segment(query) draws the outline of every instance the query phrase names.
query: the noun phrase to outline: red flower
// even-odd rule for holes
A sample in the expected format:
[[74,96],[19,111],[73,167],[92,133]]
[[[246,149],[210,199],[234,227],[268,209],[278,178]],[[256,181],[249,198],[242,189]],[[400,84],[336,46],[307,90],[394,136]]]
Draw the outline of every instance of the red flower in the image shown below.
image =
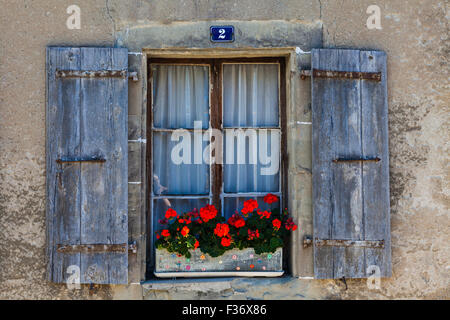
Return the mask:
[[221,245],[225,247],[227,247],[231,245],[231,238],[225,237],[224,236],[221,240]]
[[199,242],[197,239],[194,245],[194,250],[196,250],[199,246]]
[[245,226],[245,221],[242,217],[237,214],[233,214],[232,217],[229,218],[228,221],[229,224],[237,228],[239,228]]
[[285,223],[285,227],[287,230],[291,230],[293,231],[297,230],[297,224],[296,226],[292,219],[293,218],[288,218],[286,222]]
[[217,214],[217,209],[213,206],[215,205],[206,205],[206,206],[200,209],[200,215],[201,219],[205,222],[207,222],[210,220],[215,218]]
[[245,215],[252,212],[256,209],[258,208],[258,204],[256,200],[252,199],[251,199],[244,201],[244,206],[241,212]]
[[264,218],[264,217],[268,219],[270,218],[271,214],[271,212],[269,211],[260,211],[259,210],[258,215],[260,215],[260,219]]
[[177,215],[176,211],[171,208],[170,208],[166,211],[165,216],[165,218],[168,219],[170,219],[177,216]]
[[215,234],[220,237],[225,237],[229,232],[229,226],[226,224],[224,224],[218,223],[214,231]]
[[275,229],[279,229],[281,226],[281,221],[278,219],[274,219],[272,222],[273,225]]
[[248,232],[248,240],[252,240],[256,238],[259,238],[259,230],[257,229],[254,231],[253,231],[249,229]]
[[184,223],[184,220],[183,219],[179,219],[178,222],[180,223]]
[[276,202],[278,201],[278,197],[276,195],[269,193],[264,197],[263,201],[268,204],[272,204],[270,203]]
[[158,232],[155,232],[157,240],[158,239],[160,239],[160,236]]
[[170,234],[169,230],[165,229],[163,231],[162,229],[161,235],[165,237],[169,237],[170,235]]
[[185,237],[188,235],[190,230],[189,229],[187,226],[184,226],[181,231],[181,234]]

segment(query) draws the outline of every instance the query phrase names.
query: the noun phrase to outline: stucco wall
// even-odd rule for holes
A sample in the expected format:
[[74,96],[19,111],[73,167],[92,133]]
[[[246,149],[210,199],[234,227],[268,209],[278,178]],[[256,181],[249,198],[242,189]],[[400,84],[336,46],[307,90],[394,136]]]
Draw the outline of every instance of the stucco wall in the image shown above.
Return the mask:
[[[50,299],[73,298],[79,299],[124,298],[168,299],[191,298],[249,298],[254,299],[301,298],[449,298],[450,261],[449,176],[449,131],[448,38],[448,2],[444,1],[314,1],[176,1],[110,0],[74,1],[48,0],[36,1],[26,0],[14,1],[0,0],[0,192],[0,298]],[[348,289],[339,281],[323,281],[288,278],[276,279],[244,279],[207,281],[200,286],[194,281],[183,281],[176,284],[164,282],[126,286],[97,286],[90,290],[86,285],[80,290],[67,290],[65,286],[49,284],[45,278],[45,47],[49,45],[83,45],[108,46],[125,43],[132,47],[134,30],[180,26],[208,20],[234,21],[243,25],[253,20],[252,29],[255,35],[273,34],[271,41],[262,36],[254,46],[276,45],[273,39],[288,34],[278,30],[276,26],[289,24],[321,29],[321,46],[326,47],[363,48],[385,50],[388,56],[391,211],[393,278],[382,280],[381,290],[369,290],[363,280],[347,281]],[[65,23],[67,18],[66,9],[71,3],[81,6],[82,30],[67,30]],[[381,8],[382,30],[368,30],[365,25],[367,17],[366,8],[375,3]],[[281,39],[280,44],[294,45],[287,39]]]

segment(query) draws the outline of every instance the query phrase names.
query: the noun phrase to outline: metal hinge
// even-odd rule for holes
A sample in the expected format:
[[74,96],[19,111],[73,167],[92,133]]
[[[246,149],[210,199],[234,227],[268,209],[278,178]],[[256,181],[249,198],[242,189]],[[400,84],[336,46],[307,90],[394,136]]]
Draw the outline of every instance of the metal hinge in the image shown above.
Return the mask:
[[381,81],[381,72],[366,72],[344,71],[323,70],[315,69],[310,70],[300,70],[300,76],[303,81],[306,77],[323,78],[347,79],[355,80],[359,79],[360,80],[366,80]]
[[128,75],[129,79],[133,80],[131,81],[137,82],[139,80],[138,77],[138,73],[136,72],[129,72]]
[[128,248],[129,253],[133,253],[133,254],[137,253],[137,245],[136,241],[131,241],[133,242],[129,243]]
[[56,247],[56,251],[62,253],[70,254],[81,253],[86,253],[90,254],[95,253],[126,253],[127,251],[130,253],[137,253],[137,245],[135,240],[129,244],[124,243],[120,244],[84,244],[70,245],[58,244]]
[[[384,248],[385,244],[384,240],[355,240],[333,239],[323,239],[315,238],[314,244],[318,247],[326,246],[343,247],[355,247],[376,248]],[[309,235],[305,235],[303,239],[303,247],[306,248],[313,244],[313,238]]]
[[303,247],[306,248],[310,246],[311,244],[312,246],[312,237],[309,235],[305,235],[303,238]]
[[134,81],[138,81],[138,72],[129,72],[126,70],[56,70],[55,75],[56,78],[128,78]]

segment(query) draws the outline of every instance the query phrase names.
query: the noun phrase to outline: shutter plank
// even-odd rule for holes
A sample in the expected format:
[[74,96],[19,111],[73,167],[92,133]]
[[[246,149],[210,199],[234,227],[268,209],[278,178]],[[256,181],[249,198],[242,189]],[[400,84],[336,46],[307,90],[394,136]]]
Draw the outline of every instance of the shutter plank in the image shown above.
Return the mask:
[[[128,234],[127,229],[127,190],[119,190],[127,186],[126,175],[127,177],[126,148],[127,139],[121,139],[125,134],[127,138],[127,109],[127,80],[118,78],[81,78],[82,95],[81,106],[81,152],[84,156],[106,158],[106,163],[81,164],[81,235],[83,244],[112,244],[127,243]],[[93,254],[81,254],[82,277],[81,281],[85,283],[115,283],[126,282],[127,276],[127,254],[111,253],[97,253]],[[127,70],[127,49],[97,48],[81,48],[81,69],[94,71],[101,70]],[[118,51],[124,52],[126,57],[115,57]]]
[[[332,235],[333,239],[343,239],[362,240],[363,227],[362,214],[362,171],[360,163],[332,163],[332,186],[334,194],[334,201],[333,226]],[[327,106],[332,109],[332,121],[333,125],[331,137],[334,141],[334,159],[343,158],[359,158],[361,154],[361,114],[360,91],[360,81],[351,79],[346,80],[336,79],[333,84],[335,97],[333,103]],[[364,249],[355,247],[333,247],[334,278],[341,278],[350,274],[356,277],[363,277],[364,269]],[[327,70],[360,71],[359,58],[359,50],[339,50],[336,59],[329,61]]]
[[379,156],[381,161],[377,163],[363,163],[363,191],[365,236],[366,240],[374,240],[385,239],[385,250],[365,248],[365,263],[366,269],[372,265],[380,267],[380,275],[384,277],[391,277],[391,269],[390,233],[389,178],[388,123],[387,92],[387,82],[386,53],[377,51],[361,51],[361,72],[382,72],[382,82],[366,81],[361,81],[361,94],[363,130],[363,157]]
[[[335,92],[336,80],[324,78],[321,82],[311,81],[312,87],[312,104],[314,107],[312,114],[313,129],[312,136],[313,143],[312,148],[312,169],[315,173],[313,176],[313,191],[314,211],[313,220],[314,236],[323,239],[331,239],[332,235],[333,217],[330,213],[330,209],[333,205],[334,191],[333,193],[331,163],[329,160],[333,158],[334,154],[334,140],[332,139],[333,117],[333,110],[327,106],[333,104],[336,96]],[[315,274],[317,278],[333,278],[333,247],[320,247],[314,246],[314,258]],[[337,52],[333,51],[327,51],[322,54],[312,54],[312,65],[317,66],[321,69],[327,69],[331,67],[330,63],[337,60]]]
[[[369,276],[366,271],[369,265],[380,265],[382,275],[390,275],[389,201],[387,131],[386,72],[385,55],[381,52],[365,52],[357,50],[325,49],[317,49],[312,51],[312,68],[326,71],[382,72],[382,81],[341,78],[312,78],[313,163],[314,239],[323,240],[385,240],[385,248],[369,248],[358,246],[326,246],[314,245],[314,265],[316,278],[360,278]],[[332,163],[334,159],[354,159],[379,157],[383,160],[379,162],[344,162]],[[381,57],[369,59],[369,55]]]
[[64,244],[80,242],[80,194],[79,190],[80,168],[79,163],[67,164],[59,164],[55,161],[63,156],[79,156],[80,136],[79,132],[80,84],[79,79],[57,79],[53,76],[57,68],[63,68],[69,70],[80,70],[80,50],[76,48],[52,48],[48,50],[47,69],[49,74],[47,95],[48,99],[47,110],[48,123],[53,124],[47,127],[47,190],[48,204],[47,211],[50,213],[47,218],[49,266],[49,280],[56,282],[64,282],[68,279],[67,268],[71,265],[80,265],[80,254],[64,255],[56,252],[54,242]]

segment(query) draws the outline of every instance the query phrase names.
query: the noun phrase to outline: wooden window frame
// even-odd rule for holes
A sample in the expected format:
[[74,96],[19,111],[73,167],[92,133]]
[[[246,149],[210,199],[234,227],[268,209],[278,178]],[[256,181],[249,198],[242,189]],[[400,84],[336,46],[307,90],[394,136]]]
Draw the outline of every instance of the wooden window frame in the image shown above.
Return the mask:
[[[287,142],[286,77],[286,57],[258,57],[246,58],[242,57],[228,58],[156,58],[148,57],[147,62],[147,126],[146,135],[147,141],[146,158],[147,191],[145,200],[146,204],[147,237],[146,244],[146,279],[153,278],[155,250],[153,239],[153,199],[153,181],[152,177],[153,167],[153,159],[152,155],[153,145],[153,132],[158,130],[153,127],[153,82],[152,65],[158,64],[177,65],[209,65],[209,105],[210,109],[209,128],[220,130],[223,134],[225,129],[235,129],[235,127],[223,128],[223,99],[222,95],[223,85],[223,64],[279,64],[278,78],[279,90],[279,127],[258,127],[256,128],[280,130],[281,135],[280,156],[280,192],[274,193],[280,195],[280,208],[287,207],[288,200],[287,195],[288,178],[287,171]],[[224,196],[223,185],[223,164],[213,164],[210,168],[210,195],[175,196],[167,195],[172,198],[208,198],[223,215],[222,205]],[[230,193],[229,195],[237,197],[253,197],[260,196],[267,193]],[[283,268],[287,268],[288,253],[283,258]],[[185,129],[192,132],[192,129]]]

